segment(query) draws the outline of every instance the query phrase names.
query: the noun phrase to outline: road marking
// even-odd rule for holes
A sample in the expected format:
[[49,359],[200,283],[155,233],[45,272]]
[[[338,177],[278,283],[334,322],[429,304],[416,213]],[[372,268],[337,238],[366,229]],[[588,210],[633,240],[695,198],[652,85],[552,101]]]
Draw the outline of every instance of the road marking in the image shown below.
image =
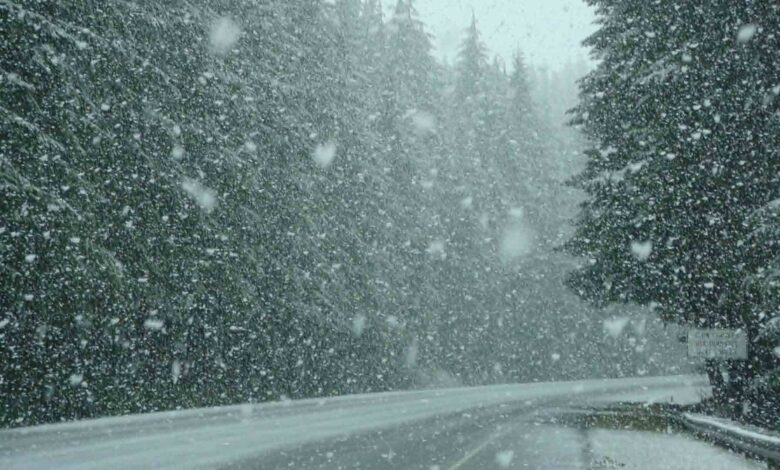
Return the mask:
[[457,470],[459,469],[477,455],[486,447],[493,442],[499,438],[505,436],[509,431],[504,432],[496,434],[481,444],[481,445],[470,451],[460,460],[447,469],[450,470]]

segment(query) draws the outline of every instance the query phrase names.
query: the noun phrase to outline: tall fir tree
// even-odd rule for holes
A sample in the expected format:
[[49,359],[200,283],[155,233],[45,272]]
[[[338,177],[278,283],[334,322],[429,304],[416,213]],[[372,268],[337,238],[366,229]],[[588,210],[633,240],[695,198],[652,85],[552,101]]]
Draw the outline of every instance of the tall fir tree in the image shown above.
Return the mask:
[[[582,297],[601,305],[631,302],[653,306],[664,320],[697,327],[743,328],[753,342],[761,321],[759,294],[744,283],[757,268],[757,259],[746,254],[750,214],[778,197],[777,101],[771,87],[778,82],[778,5],[771,1],[714,1],[705,7],[692,2],[677,4],[592,0],[600,14],[601,29],[587,40],[601,64],[582,83],[582,104],[577,108],[575,123],[581,125],[592,142],[587,168],[574,182],[589,194],[577,222],[577,233],[567,245],[569,252],[584,258],[584,264],[571,275],[569,284]],[[759,353],[750,347],[751,362],[731,364],[734,389],[742,389],[747,378],[757,370],[751,363]],[[718,385],[720,374],[711,367],[711,378]]]

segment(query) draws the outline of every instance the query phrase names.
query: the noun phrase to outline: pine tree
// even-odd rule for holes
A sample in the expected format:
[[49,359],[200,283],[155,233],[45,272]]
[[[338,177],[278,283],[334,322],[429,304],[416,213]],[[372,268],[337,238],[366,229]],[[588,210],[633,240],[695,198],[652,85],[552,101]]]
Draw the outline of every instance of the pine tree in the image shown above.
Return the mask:
[[487,92],[486,88],[487,56],[484,45],[481,41],[475,14],[459,52],[456,67],[457,78],[455,84],[454,97],[456,105],[456,118],[460,121],[455,123],[456,134],[462,136],[458,146],[474,159],[473,164],[479,166],[478,160],[481,152],[486,149],[487,144],[485,128],[488,110],[486,104]]
[[[777,83],[777,29],[778,5],[771,1],[747,2],[716,1],[707,5],[596,1],[591,2],[600,10],[602,28],[587,41],[601,61],[599,67],[582,82],[582,104],[577,108],[575,123],[581,125],[595,146],[588,151],[588,167],[574,182],[589,194],[577,223],[577,233],[567,246],[569,252],[584,258],[584,264],[570,276],[569,284],[581,297],[601,305],[630,302],[655,306],[664,320],[697,327],[744,328],[754,339],[759,316],[757,293],[745,285],[746,278],[756,269],[756,260],[744,255],[750,215],[778,196],[777,100],[771,99],[773,83]],[[740,386],[752,368],[736,365],[733,375]]]

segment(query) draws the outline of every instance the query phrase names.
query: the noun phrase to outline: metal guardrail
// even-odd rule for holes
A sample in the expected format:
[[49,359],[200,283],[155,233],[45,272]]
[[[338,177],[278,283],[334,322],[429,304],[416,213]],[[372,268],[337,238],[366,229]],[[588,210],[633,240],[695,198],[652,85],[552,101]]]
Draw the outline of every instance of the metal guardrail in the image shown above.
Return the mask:
[[766,460],[770,470],[780,470],[780,445],[779,438],[769,435],[764,436],[756,432],[738,430],[713,420],[701,420],[677,413],[674,417],[678,423],[692,431],[703,435],[709,439],[734,450]]

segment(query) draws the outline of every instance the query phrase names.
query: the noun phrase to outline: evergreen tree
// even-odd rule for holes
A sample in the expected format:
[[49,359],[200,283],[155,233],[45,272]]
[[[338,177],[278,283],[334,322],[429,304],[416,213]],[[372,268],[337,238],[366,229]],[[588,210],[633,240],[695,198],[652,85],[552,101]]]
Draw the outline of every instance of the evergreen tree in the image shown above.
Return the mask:
[[[599,67],[582,82],[582,104],[577,108],[575,123],[581,125],[595,146],[588,151],[588,167],[574,182],[590,196],[581,209],[576,235],[567,245],[569,252],[584,258],[585,263],[571,275],[570,284],[580,296],[603,306],[614,302],[653,305],[664,320],[697,327],[744,328],[755,339],[759,322],[759,298],[744,282],[756,268],[756,257],[746,256],[745,245],[750,231],[748,220],[753,212],[778,197],[777,100],[771,99],[778,76],[777,20],[778,4],[768,1],[749,2],[715,1],[705,8],[694,3],[666,4],[594,0],[592,4],[599,8],[602,27],[587,42],[601,61]],[[733,364],[736,387],[757,369]],[[718,373],[711,369],[711,377],[717,382]]]
[[478,168],[481,153],[487,151],[487,141],[486,128],[489,110],[486,101],[488,96],[486,88],[486,75],[488,67],[485,46],[481,41],[477,24],[476,16],[473,16],[471,24],[467,31],[467,35],[461,45],[455,70],[456,76],[454,95],[456,106],[455,116],[458,121],[454,124],[456,136],[460,136],[458,143],[464,154],[471,156],[472,160],[472,167]]

